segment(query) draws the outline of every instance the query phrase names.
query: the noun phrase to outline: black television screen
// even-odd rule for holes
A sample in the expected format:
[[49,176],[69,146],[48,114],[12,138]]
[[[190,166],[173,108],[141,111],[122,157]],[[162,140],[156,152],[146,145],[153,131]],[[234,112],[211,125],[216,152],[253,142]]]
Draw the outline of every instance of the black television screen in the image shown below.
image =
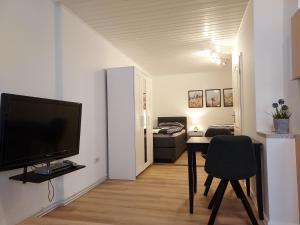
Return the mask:
[[0,170],[6,170],[18,168],[62,158],[68,157],[74,155],[79,154],[80,130],[81,124],[81,113],[82,105],[78,103],[32,97],[17,95],[2,93],[1,96],[0,147]]

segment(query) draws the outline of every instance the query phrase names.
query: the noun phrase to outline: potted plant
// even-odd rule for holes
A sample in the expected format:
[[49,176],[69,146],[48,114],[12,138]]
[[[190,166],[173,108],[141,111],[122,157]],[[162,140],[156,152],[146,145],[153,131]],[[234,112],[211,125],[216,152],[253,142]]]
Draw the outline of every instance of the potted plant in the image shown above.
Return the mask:
[[272,106],[275,110],[275,111],[272,115],[274,124],[275,132],[279,134],[285,134],[289,133],[289,119],[291,115],[291,114],[287,105],[283,104],[286,102],[282,99],[280,99],[279,98],[278,103],[273,103]]

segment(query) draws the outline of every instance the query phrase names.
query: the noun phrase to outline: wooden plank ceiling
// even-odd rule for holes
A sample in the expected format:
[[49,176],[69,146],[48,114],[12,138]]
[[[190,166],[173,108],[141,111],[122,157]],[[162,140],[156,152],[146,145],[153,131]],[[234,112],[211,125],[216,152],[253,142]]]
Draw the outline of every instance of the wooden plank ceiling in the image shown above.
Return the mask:
[[59,0],[63,5],[72,11],[125,54],[130,57],[147,71],[153,75],[159,75],[189,73],[196,73],[200,71],[209,71],[222,69],[222,66],[218,66],[210,62],[208,57],[201,57],[195,53],[207,49],[217,50],[227,54],[229,53],[243,16],[248,0]]

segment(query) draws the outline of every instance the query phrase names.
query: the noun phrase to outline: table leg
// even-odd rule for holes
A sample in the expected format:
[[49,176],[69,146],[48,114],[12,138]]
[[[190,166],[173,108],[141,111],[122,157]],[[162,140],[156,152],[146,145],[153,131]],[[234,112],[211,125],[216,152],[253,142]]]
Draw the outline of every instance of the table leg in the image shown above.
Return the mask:
[[196,157],[196,153],[197,152],[193,151],[193,170],[194,178],[193,176],[194,180],[194,193],[198,192],[197,191],[197,172]]
[[259,218],[260,220],[264,220],[263,205],[262,187],[262,183],[261,164],[261,149],[260,151],[261,146],[260,145],[255,147],[255,152],[257,164],[258,165],[256,177],[256,186],[257,198],[257,202]]
[[193,210],[194,196],[194,180],[193,165],[194,160],[193,153],[191,149],[188,149],[188,171],[189,189],[189,205],[190,213],[193,214]]

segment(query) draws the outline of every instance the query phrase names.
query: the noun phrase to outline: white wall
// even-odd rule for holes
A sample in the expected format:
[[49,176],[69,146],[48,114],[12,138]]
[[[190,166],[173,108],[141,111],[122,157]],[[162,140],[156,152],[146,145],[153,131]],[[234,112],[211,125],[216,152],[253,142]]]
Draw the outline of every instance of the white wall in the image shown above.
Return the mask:
[[[277,1],[269,0],[255,0],[250,1],[246,11],[238,34],[236,51],[242,51],[244,58],[243,67],[244,105],[243,112],[244,118],[243,122],[244,128],[244,133],[258,139],[265,144],[262,154],[263,162],[264,202],[264,206],[267,224],[298,224],[297,201],[297,193],[295,190],[295,181],[286,186],[284,180],[285,175],[280,174],[283,168],[287,169],[283,171],[293,170],[286,174],[294,175],[295,163],[292,156],[287,160],[279,155],[284,145],[287,149],[287,154],[292,154],[295,149],[293,145],[287,145],[286,143],[292,143],[293,139],[286,139],[266,138],[257,134],[257,131],[266,131],[270,132],[272,128],[271,104],[280,98],[285,98],[287,102],[294,114],[291,124],[293,130],[297,130],[299,117],[298,101],[299,97],[299,85],[298,81],[294,82],[289,81],[291,72],[290,35],[290,17],[295,9],[297,2],[296,0],[281,0]],[[285,193],[285,202],[280,197],[279,192]],[[275,159],[280,161],[275,163]]]
[[75,178],[79,174],[74,174],[65,177],[64,189],[65,193],[64,198],[81,190],[87,185],[97,181],[98,179],[107,175],[107,145],[106,92],[106,88],[105,69],[112,67],[127,66],[135,64],[130,59],[125,56],[116,49],[78,18],[74,16],[68,10],[62,9],[62,22],[61,26],[62,34],[62,67],[63,99],[82,102],[83,108],[81,144],[80,149],[82,154],[76,157],[76,161],[89,166],[80,172],[82,176],[80,182]]
[[[244,14],[237,36],[235,45],[233,51],[233,61],[237,57],[239,53],[242,53],[241,91],[242,101],[241,114],[242,112],[242,134],[247,135],[264,143],[266,142],[265,138],[261,137],[257,134],[256,117],[256,96],[255,87],[256,89],[255,80],[256,80],[255,73],[255,51],[254,32],[254,15],[253,0],[249,1],[249,2]],[[263,188],[264,206],[264,212],[267,217],[269,215],[267,173],[267,159],[265,150],[262,150],[262,157]],[[252,183],[252,190],[255,194],[255,185],[256,184]],[[254,203],[256,200],[256,196],[254,193]]]
[[[284,0],[272,1],[274,0],[254,0],[254,30],[255,52],[255,70],[256,114],[256,122],[257,130],[262,131],[267,131],[272,129],[273,121],[272,117],[267,112],[272,112],[272,103],[280,98],[284,98],[283,87],[283,75],[284,77],[283,66],[283,4]],[[289,24],[285,24],[285,26],[289,26]]]
[[[106,110],[105,69],[109,67],[126,66],[135,64],[80,20],[65,9],[55,7],[52,1],[29,0],[25,1],[11,0],[1,0],[0,5],[0,91],[12,93],[51,98],[55,98],[75,101],[83,103],[82,126],[80,149],[80,155],[73,157],[74,161],[87,165],[87,168],[54,180],[56,188],[56,202],[63,200],[107,176],[107,166],[106,153],[107,149],[106,138]],[[17,174],[22,170],[0,172],[0,225],[12,225],[50,205],[47,199],[47,184],[25,184],[9,180],[9,176]]]
[[[231,69],[226,66],[222,72],[200,72],[197,74],[186,74],[167,76],[161,76],[153,77],[153,109],[154,121],[156,121],[159,116],[188,116],[188,129],[192,130],[193,128],[191,118],[195,116],[199,117],[199,123],[198,128],[205,131],[209,125],[218,124],[233,124],[233,107],[223,107],[223,101],[222,103],[222,107],[206,108],[205,105],[205,89],[217,89],[230,88],[232,87],[231,76]],[[188,108],[188,90],[204,90],[204,107],[197,109]]]
[[298,5],[296,0],[287,0],[283,2],[283,34],[282,32],[283,38],[283,55],[282,59],[283,65],[283,90],[285,99],[286,99],[292,113],[293,113],[290,124],[291,132],[300,134],[300,80],[291,80],[292,74],[292,68],[291,64],[292,60],[291,45],[291,34],[290,17],[297,11]]
[[241,108],[242,116],[242,133],[250,136],[255,137],[256,133],[256,123],[255,125],[256,118],[255,91],[254,57],[254,45],[253,18],[253,2],[250,0],[246,10],[238,32],[235,45],[233,51],[233,58],[238,57],[239,53],[242,53],[241,90],[242,102]]
[[[0,2],[0,25],[1,29],[0,34],[0,91],[5,92],[55,98],[54,56],[54,21],[53,19],[54,7],[52,2],[46,1],[31,0],[29,1],[5,0]],[[34,213],[43,207],[47,206],[47,183],[38,185],[32,184],[23,184],[19,182],[10,181],[9,177],[16,174],[22,170],[14,170],[16,171],[0,172],[0,225],[7,225],[14,224],[18,221]]]
[[257,130],[262,131],[267,131],[272,129],[272,118],[269,114],[273,110],[271,106],[272,103],[280,98],[285,98],[286,102],[289,106],[293,114],[291,118],[291,130],[295,132],[300,132],[300,108],[298,107],[300,102],[300,84],[299,80],[291,80],[292,75],[291,62],[291,16],[294,14],[298,7],[298,0],[280,0],[276,1],[268,0],[254,0],[254,21],[255,63],[255,81],[256,103],[256,113],[257,117],[256,122]]

